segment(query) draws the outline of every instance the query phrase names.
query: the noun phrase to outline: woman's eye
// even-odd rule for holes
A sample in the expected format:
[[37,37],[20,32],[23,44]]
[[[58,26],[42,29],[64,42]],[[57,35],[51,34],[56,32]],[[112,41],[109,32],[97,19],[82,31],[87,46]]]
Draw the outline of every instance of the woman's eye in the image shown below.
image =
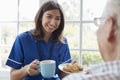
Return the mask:
[[47,18],[51,19],[52,17],[51,16],[47,16]]
[[56,18],[56,20],[60,20],[60,18]]

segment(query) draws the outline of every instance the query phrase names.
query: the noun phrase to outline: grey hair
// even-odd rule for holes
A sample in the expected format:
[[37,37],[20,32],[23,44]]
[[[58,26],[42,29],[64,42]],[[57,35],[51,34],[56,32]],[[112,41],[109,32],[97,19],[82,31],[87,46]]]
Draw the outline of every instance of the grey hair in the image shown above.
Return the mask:
[[103,15],[101,15],[105,17],[109,17],[109,16],[116,20],[117,21],[116,24],[116,28],[119,28],[120,30],[120,0],[107,0],[107,2],[103,12]]

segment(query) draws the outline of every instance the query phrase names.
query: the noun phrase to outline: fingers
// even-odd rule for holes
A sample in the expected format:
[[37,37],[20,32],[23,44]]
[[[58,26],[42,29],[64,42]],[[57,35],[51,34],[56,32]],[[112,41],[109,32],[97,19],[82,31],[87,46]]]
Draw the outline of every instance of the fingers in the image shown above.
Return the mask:
[[40,61],[36,59],[31,63],[36,64],[38,65]]
[[28,70],[28,74],[32,76],[33,75],[35,75],[39,73],[39,71],[31,68]]
[[38,69],[39,67],[39,61],[37,59],[33,61],[28,65],[27,66],[27,73],[30,75],[35,75],[39,73]]
[[72,61],[72,64],[78,63],[76,61]]
[[88,68],[89,69],[85,69],[84,72],[86,74],[92,74],[92,70]]
[[36,69],[36,71],[39,67],[39,62],[41,61],[38,61],[37,59],[33,61],[30,66],[32,69]]

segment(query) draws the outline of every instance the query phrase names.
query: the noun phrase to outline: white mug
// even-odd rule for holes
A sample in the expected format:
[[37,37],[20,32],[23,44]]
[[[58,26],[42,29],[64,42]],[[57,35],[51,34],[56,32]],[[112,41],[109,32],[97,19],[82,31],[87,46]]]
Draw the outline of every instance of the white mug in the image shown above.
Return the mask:
[[44,78],[50,78],[54,76],[55,75],[56,65],[56,61],[52,60],[42,60],[44,61],[40,61],[39,66],[39,70],[41,74]]

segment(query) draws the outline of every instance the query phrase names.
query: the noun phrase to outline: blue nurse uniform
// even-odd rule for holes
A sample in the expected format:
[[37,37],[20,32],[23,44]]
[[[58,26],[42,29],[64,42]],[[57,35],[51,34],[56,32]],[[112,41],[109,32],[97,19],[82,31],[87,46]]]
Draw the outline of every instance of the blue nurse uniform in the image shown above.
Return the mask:
[[[6,65],[7,65],[13,68],[18,69],[19,69],[32,62],[33,60],[38,59],[39,61],[49,59],[55,60],[56,62],[56,74],[58,73],[59,69],[58,70],[58,65],[70,58],[70,54],[69,49],[66,38],[64,38],[65,43],[58,42],[54,43],[52,43],[52,38],[47,42],[43,41],[45,40],[40,40],[38,41],[34,38],[30,32],[31,31],[27,31],[23,33],[22,33],[17,36],[12,48],[9,56],[7,60]],[[42,80],[42,78],[41,74],[40,74],[33,76],[28,75],[22,80]],[[50,78],[52,79],[48,79],[51,80],[57,80],[57,78]]]

